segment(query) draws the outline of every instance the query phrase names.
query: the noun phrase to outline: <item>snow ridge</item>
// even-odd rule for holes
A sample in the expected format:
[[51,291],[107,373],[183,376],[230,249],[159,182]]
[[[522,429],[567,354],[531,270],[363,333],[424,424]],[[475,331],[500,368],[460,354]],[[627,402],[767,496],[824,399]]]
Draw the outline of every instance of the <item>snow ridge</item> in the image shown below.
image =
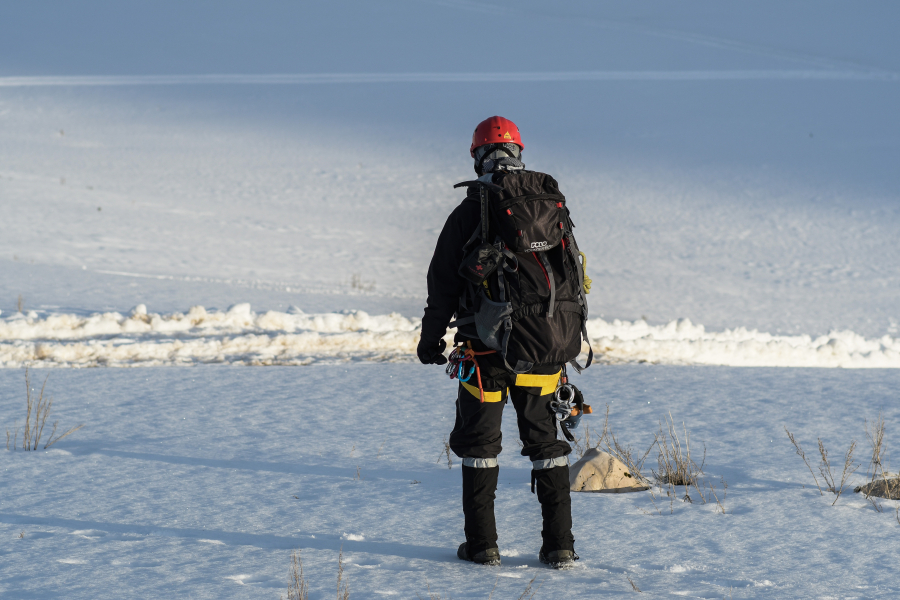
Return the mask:
[[595,351],[607,362],[648,362],[681,365],[712,365],[756,367],[896,368],[900,368],[900,339],[886,335],[878,339],[868,339],[851,331],[833,331],[828,334],[814,338],[808,335],[780,336],[741,327],[720,332],[707,332],[703,325],[695,325],[688,319],[680,319],[661,326],[652,326],[641,320],[632,322],[616,320],[609,323],[601,319],[591,319],[586,326]]
[[[162,314],[148,313],[145,305],[137,305],[128,316],[112,312],[89,315],[27,313],[0,318],[0,367],[19,367],[25,365],[83,367],[94,366],[153,366],[216,363],[255,365],[306,365],[322,361],[413,361],[420,333],[421,319],[404,317],[400,314],[370,315],[362,311],[310,315],[296,308],[289,312],[268,311],[257,315],[248,304],[239,304],[221,312],[194,305],[187,313]],[[655,327],[645,322],[596,319],[589,320],[587,330],[598,360],[605,363],[634,362],[692,365],[870,368],[900,368],[900,339],[887,336],[871,340],[850,331],[837,331],[815,338],[806,335],[780,336],[741,327],[718,332],[709,332],[685,318]],[[445,339],[452,344],[452,330]]]
[[128,317],[116,312],[96,314],[85,317],[69,314],[50,314],[43,318],[34,312],[0,320],[0,367],[14,367],[30,364],[46,366],[153,366],[216,363],[256,365],[306,365],[323,358],[351,360],[407,360],[414,354],[420,323],[397,314],[371,316],[362,311],[322,314],[288,313],[271,311],[256,315],[248,304],[238,304],[225,311],[208,311],[202,306],[194,306],[186,313],[163,315],[148,313],[144,305],[137,305]]

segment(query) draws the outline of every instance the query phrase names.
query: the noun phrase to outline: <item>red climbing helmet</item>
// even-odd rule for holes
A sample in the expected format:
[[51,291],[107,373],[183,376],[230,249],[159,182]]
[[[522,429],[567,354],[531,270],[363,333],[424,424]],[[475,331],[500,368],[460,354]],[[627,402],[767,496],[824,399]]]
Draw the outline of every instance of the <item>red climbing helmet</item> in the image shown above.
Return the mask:
[[473,134],[472,144],[470,148],[470,153],[473,158],[475,157],[475,149],[480,146],[488,144],[501,143],[516,143],[520,148],[524,149],[518,127],[511,121],[505,118],[498,116],[493,116],[479,123]]

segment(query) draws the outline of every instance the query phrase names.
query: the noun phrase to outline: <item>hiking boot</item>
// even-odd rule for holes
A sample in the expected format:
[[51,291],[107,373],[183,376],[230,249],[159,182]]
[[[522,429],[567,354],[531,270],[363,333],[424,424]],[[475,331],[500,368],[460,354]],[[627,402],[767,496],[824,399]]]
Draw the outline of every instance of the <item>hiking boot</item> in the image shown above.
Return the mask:
[[542,564],[547,564],[556,569],[569,569],[574,567],[574,562],[580,558],[573,550],[556,550],[545,553],[543,547],[539,553],[539,559]]
[[466,541],[459,546],[457,553],[458,558],[478,564],[493,566],[497,566],[501,564],[500,554],[498,548],[491,548],[478,552],[473,555],[469,554]]

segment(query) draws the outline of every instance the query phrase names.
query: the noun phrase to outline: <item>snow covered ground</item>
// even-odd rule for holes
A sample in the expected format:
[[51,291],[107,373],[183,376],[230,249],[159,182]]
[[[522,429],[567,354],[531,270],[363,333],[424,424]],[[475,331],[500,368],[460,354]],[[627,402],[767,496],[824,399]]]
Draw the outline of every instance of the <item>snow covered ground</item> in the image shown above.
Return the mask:
[[[302,368],[227,367],[34,371],[34,382],[48,375],[61,427],[84,423],[86,427],[44,452],[5,452],[0,513],[0,593],[5,598],[119,598],[123,596],[203,598],[275,598],[286,589],[291,549],[300,549],[314,598],[333,597],[341,547],[352,598],[428,597],[428,589],[444,598],[488,598],[517,598],[535,576],[539,599],[616,597],[632,593],[628,577],[649,597],[740,598],[894,598],[900,591],[895,559],[900,548],[894,502],[885,502],[882,514],[853,491],[821,497],[782,429],[787,425],[811,457],[820,436],[837,464],[853,438],[860,442],[859,457],[865,455],[864,418],[871,422],[883,409],[890,442],[896,444],[900,414],[896,400],[900,370],[755,369],[623,365],[588,370],[578,381],[597,407],[610,403],[610,423],[623,442],[643,452],[667,413],[690,430],[694,452],[706,445],[706,474],[722,496],[722,477],[728,485],[724,516],[712,504],[673,502],[646,493],[574,495],[575,541],[582,559],[572,572],[553,572],[538,564],[540,517],[538,502],[529,491],[530,463],[518,454],[514,419],[506,418],[497,511],[503,566],[479,569],[454,557],[461,537],[459,460],[448,470],[442,451],[454,414],[452,386],[437,366],[363,363]],[[22,371],[1,370],[0,410],[7,420],[22,416]],[[656,469],[655,452],[646,465]]]
[[[277,597],[286,587],[291,548],[301,548],[315,598],[331,597],[342,545],[352,597],[489,598],[519,597],[534,576],[541,598],[619,596],[638,588],[653,597],[896,598],[897,502],[885,502],[883,514],[855,494],[821,497],[782,429],[787,425],[812,456],[818,436],[837,458],[855,438],[865,463],[864,422],[884,412],[890,449],[900,430],[896,399],[900,346],[900,113],[900,53],[896,2],[765,1],[742,5],[714,1],[617,3],[486,0],[137,2],[49,1],[0,6],[0,367],[0,402],[0,426],[13,430],[24,418],[24,364],[47,384],[61,428],[84,422],[86,427],[44,452],[5,451],[0,486],[0,593],[4,598]],[[569,201],[594,284],[589,332],[602,363],[576,380],[597,408],[610,403],[612,425],[626,443],[644,450],[669,411],[707,450],[708,481],[729,484],[724,516],[712,504],[673,502],[643,494],[576,497],[579,567],[565,574],[538,566],[538,511],[508,418],[498,506],[504,567],[478,570],[453,558],[461,536],[458,466],[438,460],[453,414],[453,387],[438,368],[413,364],[428,259],[442,222],[461,197],[451,185],[472,176],[467,150],[472,127],[490,114],[503,114],[520,124],[527,167],[554,173]],[[151,366],[128,369],[43,369],[47,367]]]

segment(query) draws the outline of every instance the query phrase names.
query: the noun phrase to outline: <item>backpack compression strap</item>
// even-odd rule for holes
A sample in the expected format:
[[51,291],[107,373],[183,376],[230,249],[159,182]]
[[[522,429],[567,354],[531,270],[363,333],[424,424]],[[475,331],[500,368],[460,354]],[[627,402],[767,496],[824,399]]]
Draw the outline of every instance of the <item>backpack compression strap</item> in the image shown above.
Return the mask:
[[586,324],[588,317],[588,305],[583,283],[585,275],[582,263],[578,260],[580,252],[577,246],[572,230],[574,226],[567,215],[567,228],[565,235],[567,242],[566,246],[569,253],[576,266],[579,294],[582,305],[583,316],[582,329],[582,335],[584,340],[588,343],[589,349],[589,355],[586,363],[583,367],[577,363],[577,360],[573,359],[570,363],[577,372],[580,373],[592,364],[593,356],[593,352],[586,328]]
[[553,317],[556,300],[556,289],[554,273],[551,265],[544,252],[537,252],[533,253],[542,265],[544,267],[547,277],[550,294],[548,309],[546,315],[549,319]]

